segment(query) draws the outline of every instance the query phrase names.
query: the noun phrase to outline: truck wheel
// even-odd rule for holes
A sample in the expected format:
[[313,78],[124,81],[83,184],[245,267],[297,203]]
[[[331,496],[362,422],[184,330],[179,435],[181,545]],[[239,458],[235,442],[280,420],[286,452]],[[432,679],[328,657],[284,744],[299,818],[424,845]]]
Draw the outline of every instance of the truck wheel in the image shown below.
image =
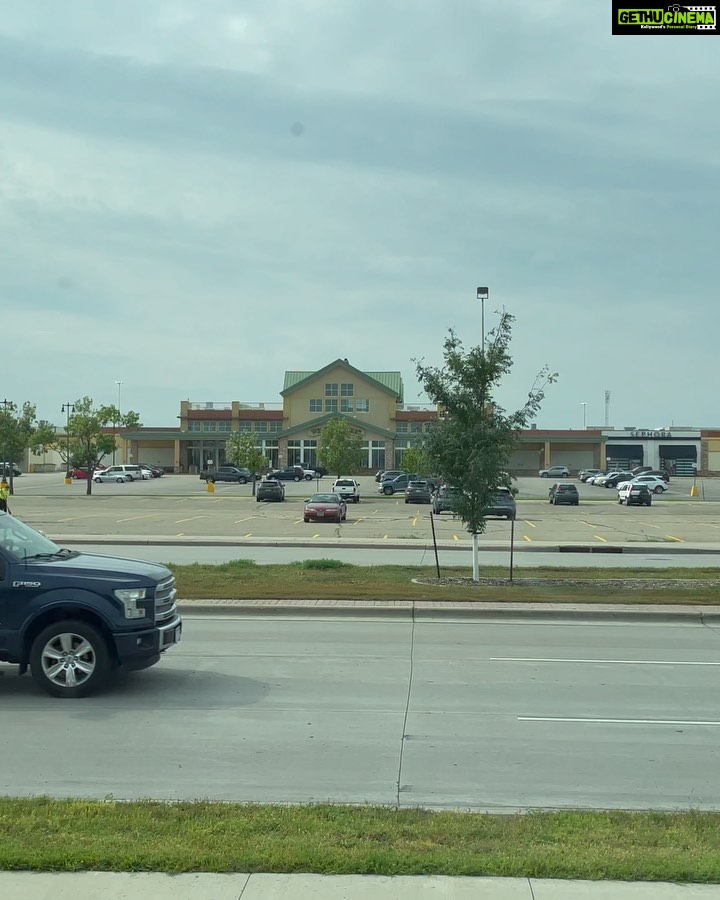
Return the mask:
[[79,620],[67,620],[50,624],[37,635],[30,650],[30,664],[32,677],[38,685],[51,695],[62,698],[78,698],[86,696],[102,687],[110,675],[112,664],[107,644],[101,633],[91,625]]

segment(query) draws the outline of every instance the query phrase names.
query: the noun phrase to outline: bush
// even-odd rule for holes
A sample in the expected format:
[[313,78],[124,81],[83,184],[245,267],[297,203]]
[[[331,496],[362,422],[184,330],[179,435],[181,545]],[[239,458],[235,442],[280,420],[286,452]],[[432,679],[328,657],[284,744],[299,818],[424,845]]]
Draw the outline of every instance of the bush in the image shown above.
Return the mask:
[[314,569],[321,570],[345,568],[350,568],[352,565],[336,559],[323,558],[321,559],[310,559],[302,561],[299,565],[303,569]]

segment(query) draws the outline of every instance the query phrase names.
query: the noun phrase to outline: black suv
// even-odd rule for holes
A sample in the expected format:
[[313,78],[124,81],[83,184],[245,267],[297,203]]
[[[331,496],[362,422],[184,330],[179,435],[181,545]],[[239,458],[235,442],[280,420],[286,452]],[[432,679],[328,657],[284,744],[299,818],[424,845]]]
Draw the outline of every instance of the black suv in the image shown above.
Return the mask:
[[285,497],[285,489],[282,483],[275,479],[266,479],[257,484],[256,495],[256,502],[273,500],[274,501],[284,501]]
[[204,470],[199,477],[207,482],[229,482],[243,484],[249,483],[253,479],[253,475],[248,468],[241,468],[234,466],[219,466],[214,471]]
[[516,501],[510,490],[506,488],[500,488],[492,494],[489,505],[482,510],[483,517],[493,517],[506,518],[513,521],[516,517]]
[[277,480],[291,480],[297,482],[304,480],[312,481],[313,475],[306,471],[300,466],[288,466],[271,471],[268,477]]
[[549,491],[549,503],[557,505],[565,503],[571,505],[579,505],[579,493],[576,485],[572,483],[554,483]]

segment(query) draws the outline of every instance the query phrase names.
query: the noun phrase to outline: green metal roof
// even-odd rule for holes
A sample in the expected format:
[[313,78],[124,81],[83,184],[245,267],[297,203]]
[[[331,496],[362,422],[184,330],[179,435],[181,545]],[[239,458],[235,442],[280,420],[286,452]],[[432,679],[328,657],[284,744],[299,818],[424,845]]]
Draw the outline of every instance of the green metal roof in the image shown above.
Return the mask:
[[283,394],[307,380],[320,376],[325,372],[337,365],[342,365],[352,372],[364,376],[377,382],[389,392],[400,398],[401,403],[403,399],[403,387],[402,374],[398,371],[376,372],[363,372],[357,369],[344,359],[338,359],[316,371],[286,371],[284,379]]

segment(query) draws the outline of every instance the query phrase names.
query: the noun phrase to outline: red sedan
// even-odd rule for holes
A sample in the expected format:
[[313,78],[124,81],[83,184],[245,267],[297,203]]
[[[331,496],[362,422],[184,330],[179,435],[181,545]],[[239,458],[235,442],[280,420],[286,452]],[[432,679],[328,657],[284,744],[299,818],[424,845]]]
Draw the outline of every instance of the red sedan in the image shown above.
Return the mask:
[[326,520],[339,522],[346,519],[347,506],[344,500],[336,494],[332,493],[315,493],[306,503],[304,509],[304,522]]
[[[75,467],[70,470],[70,476],[74,479],[88,479],[88,468],[83,466],[84,467]],[[94,473],[100,472],[105,470],[105,466],[100,465],[94,468]]]

